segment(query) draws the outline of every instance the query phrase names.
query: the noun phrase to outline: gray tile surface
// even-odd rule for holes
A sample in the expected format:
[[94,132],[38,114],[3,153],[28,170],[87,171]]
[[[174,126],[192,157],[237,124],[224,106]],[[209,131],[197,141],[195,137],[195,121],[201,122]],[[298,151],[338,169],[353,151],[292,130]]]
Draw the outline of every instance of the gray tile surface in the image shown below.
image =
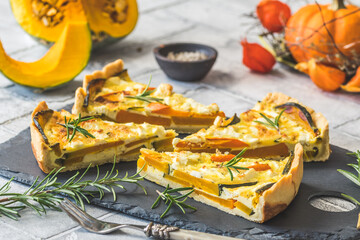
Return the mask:
[[[62,87],[42,93],[35,93],[30,89],[16,85],[0,75],[0,142],[4,142],[27,127],[30,121],[30,114],[37,103],[43,100],[47,101],[51,108],[60,108],[73,102],[74,91],[80,85],[84,75],[101,68],[105,64],[119,58],[123,59],[133,79],[140,82],[147,82],[151,74],[154,86],[164,82],[171,83],[175,90],[206,104],[217,102],[227,115],[247,110],[258,100],[263,98],[268,92],[279,91],[294,97],[324,114],[330,122],[331,143],[353,151],[360,148],[360,96],[355,94],[335,93],[326,93],[317,88],[307,76],[290,71],[277,63],[271,74],[263,75],[250,72],[242,63],[242,49],[239,42],[251,27],[249,20],[242,15],[255,9],[256,1],[221,0],[139,0],[140,18],[137,26],[133,33],[122,41],[93,53],[88,66],[74,81]],[[20,221],[13,221],[4,217],[0,218],[0,239],[62,239],[66,240],[85,239],[142,239],[142,234],[134,231],[119,232],[106,236],[95,235],[80,228],[63,213],[50,210],[46,216],[38,216],[33,211],[24,210]],[[196,83],[186,83],[174,81],[166,77],[159,68],[152,54],[152,49],[159,44],[169,42],[197,42],[211,45],[218,50],[219,56],[211,72],[203,81]],[[10,10],[9,1],[2,0],[0,4],[0,37],[7,52],[14,58],[25,61],[30,61],[38,58],[46,52],[46,48],[40,45],[27,35],[16,22]],[[93,206],[87,206],[87,211],[91,214],[105,220],[128,223],[147,224],[144,221]],[[24,191],[27,187],[13,182],[13,190],[19,192]],[[0,178],[0,186],[7,180]],[[256,40],[256,36],[247,35],[251,39]],[[292,4],[299,6],[295,0]],[[125,233],[136,234],[131,236]]]

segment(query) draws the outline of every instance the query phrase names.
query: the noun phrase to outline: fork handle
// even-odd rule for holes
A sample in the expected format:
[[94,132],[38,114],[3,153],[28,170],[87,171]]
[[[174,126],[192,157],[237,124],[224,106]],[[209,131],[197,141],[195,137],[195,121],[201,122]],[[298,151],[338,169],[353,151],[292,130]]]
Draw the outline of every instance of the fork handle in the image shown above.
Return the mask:
[[143,230],[145,234],[148,238],[152,236],[156,238],[166,240],[164,239],[181,240],[201,240],[205,239],[222,240],[232,240],[236,238],[217,235],[206,233],[189,230],[181,229],[177,227],[173,227],[165,225],[157,224],[153,224],[151,221]]
[[170,239],[177,240],[202,240],[206,239],[219,240],[234,240],[235,238],[225,236],[217,235],[201,232],[194,231],[190,230],[180,229],[177,231],[171,232],[170,235]]

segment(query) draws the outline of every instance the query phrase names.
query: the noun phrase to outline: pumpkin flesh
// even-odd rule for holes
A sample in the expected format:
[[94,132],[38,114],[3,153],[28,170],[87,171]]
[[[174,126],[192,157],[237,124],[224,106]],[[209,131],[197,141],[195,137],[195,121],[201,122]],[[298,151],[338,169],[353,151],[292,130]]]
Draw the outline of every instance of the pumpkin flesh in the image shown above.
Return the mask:
[[62,0],[54,1],[56,4],[50,4],[45,1],[39,0],[10,0],[12,11],[17,21],[22,28],[33,37],[45,40],[47,42],[56,42],[60,37],[66,26],[66,23],[70,20],[86,21],[84,11],[81,4],[76,1]]
[[100,0],[81,0],[87,18],[91,29],[96,35],[103,33],[105,33],[114,38],[120,38],[124,37],[130,33],[135,27],[138,17],[138,10],[136,0],[119,0],[115,1],[111,4],[108,3],[108,1]]
[[65,28],[59,39],[40,60],[33,62],[22,62],[14,59],[7,55],[0,41],[0,71],[8,78],[16,83],[30,87],[41,88],[48,88],[60,85],[69,81],[79,74],[86,65],[90,56],[91,42],[91,37],[87,22],[70,22]]
[[[94,43],[103,42],[108,39],[108,42],[121,39],[130,33],[135,27],[138,17],[138,10],[136,0],[67,0],[10,0],[14,15],[17,21],[24,30],[32,36],[45,41],[39,41],[42,43],[57,42],[66,25],[73,17],[70,19],[69,15],[75,15],[77,19],[80,19],[88,22],[92,33],[92,39]],[[96,45],[101,46],[101,44]]]
[[[245,153],[244,152],[243,157],[247,157],[252,158],[259,157],[263,158],[266,157],[281,156],[285,156],[288,154],[289,150],[285,143],[281,143],[275,145],[256,148],[254,149],[247,149]],[[182,151],[200,152],[215,153],[219,151],[223,153],[228,152],[235,155],[241,152],[244,148],[240,148],[222,147],[214,145],[213,146],[209,145],[202,146],[201,144],[197,145],[186,142],[180,141],[174,146]]]

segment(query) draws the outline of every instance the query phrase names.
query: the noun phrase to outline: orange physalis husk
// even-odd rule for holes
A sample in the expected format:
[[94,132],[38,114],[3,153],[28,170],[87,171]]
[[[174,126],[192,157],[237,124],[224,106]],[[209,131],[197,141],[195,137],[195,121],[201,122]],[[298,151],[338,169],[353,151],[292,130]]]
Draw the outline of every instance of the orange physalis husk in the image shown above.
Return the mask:
[[359,66],[356,73],[346,85],[341,85],[341,88],[346,91],[351,92],[360,92],[360,68]]
[[304,73],[308,75],[309,75],[309,73],[308,62],[299,62],[301,63],[297,63],[294,67],[295,69]]
[[274,56],[268,51],[260,45],[256,43],[248,43],[246,39],[245,39],[241,41],[241,45],[243,46],[243,64],[252,70],[258,72],[262,73],[266,73],[272,70],[273,67],[276,62]]
[[346,74],[342,71],[336,68],[327,66],[323,64],[317,63],[316,63],[315,59],[311,59],[311,60],[307,62],[307,68],[304,63],[297,64],[295,68],[308,74],[313,82],[320,88],[326,91],[334,91],[338,89],[345,80],[346,76]]
[[271,32],[279,32],[283,30],[287,22],[291,15],[291,11],[288,5],[277,0],[262,0],[257,6],[256,12],[259,19],[264,28]]

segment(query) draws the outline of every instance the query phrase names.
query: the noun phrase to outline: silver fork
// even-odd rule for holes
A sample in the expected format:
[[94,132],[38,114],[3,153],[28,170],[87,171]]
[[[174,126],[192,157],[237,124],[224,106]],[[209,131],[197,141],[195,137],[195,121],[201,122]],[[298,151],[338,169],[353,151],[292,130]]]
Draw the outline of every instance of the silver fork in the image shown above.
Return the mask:
[[228,237],[199,232],[189,230],[179,229],[178,227],[166,226],[168,225],[155,224],[152,222],[145,226],[144,225],[126,224],[120,224],[102,221],[95,218],[91,216],[85,212],[69,200],[66,198],[60,203],[60,207],[67,213],[67,215],[71,218],[76,222],[78,222],[82,227],[91,232],[102,234],[106,234],[118,230],[122,228],[130,228],[138,230],[144,232],[147,237],[152,237],[165,240],[166,239],[183,240],[181,239],[193,240],[197,240],[210,239],[219,240],[221,239],[226,240],[236,239],[234,238]]

